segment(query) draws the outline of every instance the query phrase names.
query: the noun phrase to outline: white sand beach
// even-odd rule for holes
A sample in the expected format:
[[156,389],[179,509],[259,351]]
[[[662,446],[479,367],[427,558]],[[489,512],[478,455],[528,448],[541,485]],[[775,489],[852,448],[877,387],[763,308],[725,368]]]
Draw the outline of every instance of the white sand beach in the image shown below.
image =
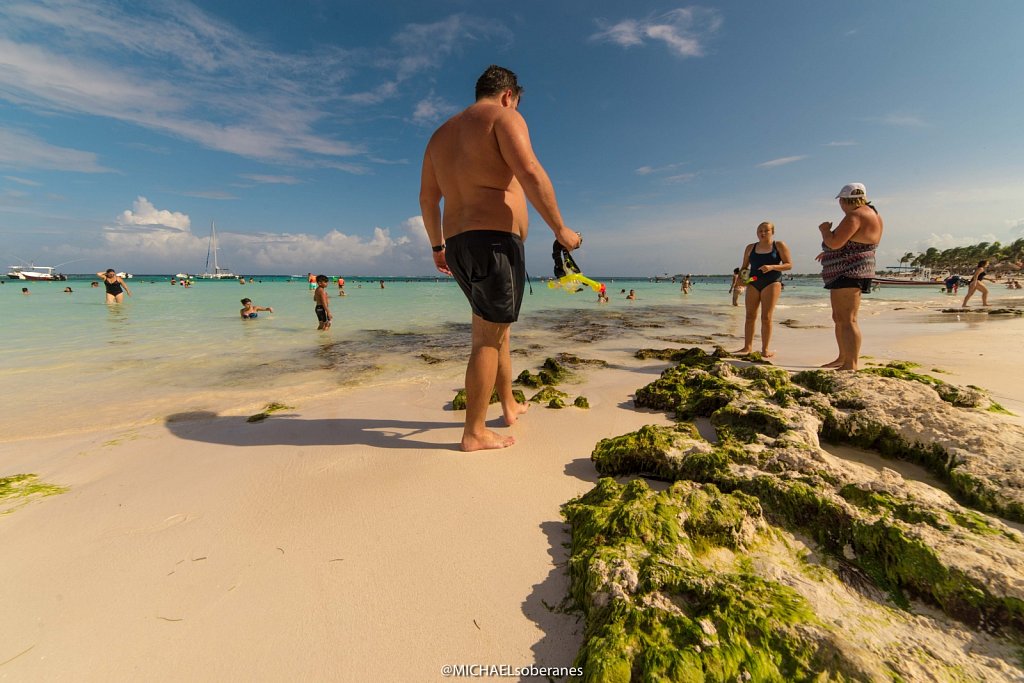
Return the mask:
[[[463,415],[446,407],[461,382],[462,367],[451,365],[445,380],[403,380],[351,389],[274,414],[261,423],[247,423],[250,405],[228,415],[189,413],[130,429],[0,443],[1,476],[24,472],[69,489],[64,494],[34,499],[0,518],[0,680],[259,680],[440,681],[444,664],[569,667],[582,641],[582,619],[559,608],[567,593],[567,531],[559,506],[591,489],[598,476],[588,457],[599,439],[670,421],[667,415],[633,408],[631,392],[654,379],[667,363],[633,359],[632,350],[653,344],[640,336],[599,346],[554,349],[608,361],[613,367],[580,369],[580,382],[563,389],[589,398],[590,410],[533,407],[513,429],[517,444],[506,450],[464,454],[457,450]],[[863,316],[864,353],[876,361],[903,359],[942,369],[945,381],[982,386],[1010,411],[1024,416],[1018,355],[1024,319],[984,320],[958,329],[919,321],[932,313],[896,311]],[[835,356],[831,325],[825,312],[802,327],[775,326],[776,365],[795,369],[815,366]],[[492,405],[491,424],[497,427],[501,410]]]

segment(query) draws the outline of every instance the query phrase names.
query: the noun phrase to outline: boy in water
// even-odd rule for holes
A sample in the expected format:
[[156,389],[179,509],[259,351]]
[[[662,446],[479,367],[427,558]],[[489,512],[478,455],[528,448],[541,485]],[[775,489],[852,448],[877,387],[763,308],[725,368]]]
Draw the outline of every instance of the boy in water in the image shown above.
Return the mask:
[[318,330],[326,330],[330,328],[332,320],[332,316],[329,307],[329,296],[327,293],[327,287],[329,283],[329,278],[325,275],[321,274],[316,276],[315,280],[316,284],[316,289],[314,292],[315,310],[319,323]]

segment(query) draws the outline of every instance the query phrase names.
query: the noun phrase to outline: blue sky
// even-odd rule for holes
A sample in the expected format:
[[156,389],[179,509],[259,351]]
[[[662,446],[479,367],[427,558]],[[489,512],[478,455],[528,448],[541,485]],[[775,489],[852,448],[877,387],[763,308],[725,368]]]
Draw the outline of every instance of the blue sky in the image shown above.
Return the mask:
[[[471,102],[476,77],[491,62],[512,68],[526,89],[520,110],[530,125],[535,150],[554,181],[563,215],[586,239],[577,259],[586,272],[609,275],[726,272],[736,266],[759,221],[771,220],[794,254],[796,272],[816,272],[817,223],[842,217],[833,197],[845,182],[864,182],[886,221],[881,261],[894,263],[904,252],[983,241],[1011,241],[1024,235],[1023,4],[1015,0],[966,2],[709,2],[698,6],[671,2],[542,1],[291,2],[203,1],[6,0],[0,4],[0,258],[8,265],[23,259],[81,273],[109,266],[138,273],[200,271],[205,263],[210,222],[216,221],[223,263],[240,273],[431,274],[432,266],[417,203],[422,148],[437,124]],[[551,232],[535,213],[526,250],[533,275],[548,274]]]

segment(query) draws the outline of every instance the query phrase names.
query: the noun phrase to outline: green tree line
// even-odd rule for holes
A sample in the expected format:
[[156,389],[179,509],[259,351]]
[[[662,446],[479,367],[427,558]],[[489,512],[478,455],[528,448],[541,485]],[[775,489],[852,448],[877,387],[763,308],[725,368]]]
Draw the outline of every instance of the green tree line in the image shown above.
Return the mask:
[[973,245],[957,247],[942,250],[932,247],[921,253],[906,252],[900,259],[900,264],[918,268],[930,268],[934,270],[948,270],[954,273],[965,273],[973,270],[979,261],[986,259],[990,261],[990,268],[996,271],[1018,271],[1024,264],[1024,237],[1008,245],[1003,245],[999,242],[983,242]]

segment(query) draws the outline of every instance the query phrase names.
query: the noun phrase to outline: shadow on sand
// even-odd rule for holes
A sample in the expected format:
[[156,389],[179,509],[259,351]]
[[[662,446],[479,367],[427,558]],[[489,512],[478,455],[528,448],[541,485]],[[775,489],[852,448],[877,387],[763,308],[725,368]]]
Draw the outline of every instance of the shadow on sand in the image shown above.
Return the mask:
[[462,422],[422,422],[393,419],[305,419],[285,414],[273,416],[260,423],[248,423],[245,416],[222,416],[209,411],[195,411],[170,415],[165,420],[166,428],[180,439],[235,446],[328,446],[361,445],[385,449],[442,449],[459,450],[459,443],[439,443],[413,438],[433,430],[457,428],[461,437]]

